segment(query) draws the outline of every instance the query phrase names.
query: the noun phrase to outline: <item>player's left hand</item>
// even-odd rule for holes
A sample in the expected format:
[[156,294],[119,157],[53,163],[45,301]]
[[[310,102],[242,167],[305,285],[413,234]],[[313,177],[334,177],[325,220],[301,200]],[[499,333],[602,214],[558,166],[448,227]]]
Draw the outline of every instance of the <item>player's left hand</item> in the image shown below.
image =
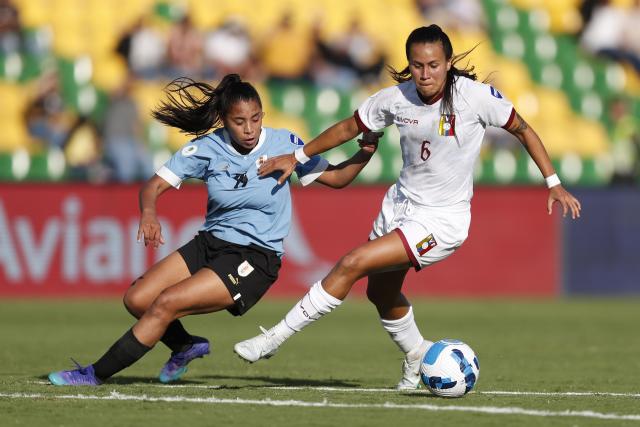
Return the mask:
[[258,170],[258,176],[263,177],[279,171],[283,173],[278,179],[278,185],[282,185],[293,172],[298,164],[294,154],[286,154],[270,158],[262,162]]
[[566,217],[570,209],[572,219],[580,218],[581,204],[574,196],[564,189],[561,185],[553,186],[549,191],[548,204],[548,213],[551,215],[554,202],[558,202],[562,205],[563,213],[563,217]]

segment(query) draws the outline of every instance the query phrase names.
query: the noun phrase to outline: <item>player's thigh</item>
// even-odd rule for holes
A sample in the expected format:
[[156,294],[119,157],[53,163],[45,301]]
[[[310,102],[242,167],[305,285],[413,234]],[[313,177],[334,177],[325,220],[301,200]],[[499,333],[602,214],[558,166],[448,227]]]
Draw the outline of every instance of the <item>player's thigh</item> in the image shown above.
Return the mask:
[[193,314],[203,314],[222,310],[230,307],[234,305],[234,301],[226,286],[217,274],[212,270],[208,268],[202,268],[188,278],[163,290],[162,292],[154,302],[152,310],[160,310],[171,314],[177,318]]
[[176,251],[175,251],[155,264],[142,276],[136,280],[125,296],[125,304],[140,308],[144,308],[150,306],[160,293],[167,288],[185,280],[191,276],[191,274],[182,256]]

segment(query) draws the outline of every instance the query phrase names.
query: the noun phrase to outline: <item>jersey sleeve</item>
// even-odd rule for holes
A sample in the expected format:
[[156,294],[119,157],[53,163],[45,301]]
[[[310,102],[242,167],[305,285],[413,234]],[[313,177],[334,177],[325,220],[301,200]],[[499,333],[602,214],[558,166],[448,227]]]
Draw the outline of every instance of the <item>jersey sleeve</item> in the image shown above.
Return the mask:
[[515,116],[515,110],[512,102],[503,96],[497,89],[490,85],[481,83],[474,86],[472,97],[476,99],[478,107],[478,113],[480,118],[485,124],[490,126],[508,128]]
[[[318,155],[316,155],[311,157],[309,161],[304,164],[298,164],[295,169],[296,174],[303,186],[308,185],[314,181],[326,170],[329,165],[328,161]],[[286,144],[286,152],[293,153],[298,148],[304,146],[304,142],[298,135],[288,130],[284,129],[279,131],[280,137],[287,140],[291,144]]]
[[175,153],[156,173],[158,175],[174,187],[179,188],[184,180],[190,178],[197,178],[202,179],[207,169],[209,163],[209,159],[201,155],[200,151],[201,149],[200,144],[196,141],[191,141]]
[[394,115],[391,110],[394,97],[394,87],[381,90],[368,98],[362,103],[354,114],[359,127],[361,131],[378,131],[392,125],[394,120]]
[[327,160],[322,157],[318,155],[315,155],[310,158],[310,160],[304,164],[298,164],[295,170],[297,175],[300,180],[301,184],[304,186],[308,185],[317,179],[327,168],[329,164]]

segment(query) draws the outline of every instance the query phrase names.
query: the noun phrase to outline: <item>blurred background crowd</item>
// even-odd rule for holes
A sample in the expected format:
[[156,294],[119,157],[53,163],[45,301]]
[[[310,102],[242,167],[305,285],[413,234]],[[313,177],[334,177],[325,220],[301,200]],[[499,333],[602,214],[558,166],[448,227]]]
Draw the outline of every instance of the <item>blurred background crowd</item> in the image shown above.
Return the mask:
[[[263,99],[267,126],[290,128],[307,141],[337,120],[349,116],[366,96],[392,83],[384,66],[405,67],[404,43],[409,32],[417,26],[438,23],[451,37],[456,54],[475,47],[467,61],[476,67],[480,80],[487,79],[513,101],[518,111],[540,133],[563,180],[570,184],[591,186],[640,184],[640,0],[356,0],[348,2],[337,0],[255,0],[218,2],[211,0],[0,0],[0,181],[46,181],[133,182],[146,178],[189,138],[152,121],[149,112],[162,98],[162,89],[171,79],[182,76],[214,82],[232,71],[256,85]],[[511,136],[498,129],[489,131],[476,171],[478,182],[491,184],[538,183],[542,177]],[[394,178],[402,160],[395,131],[387,130],[379,154],[358,180],[362,182],[386,182]],[[338,161],[357,147],[345,146],[328,153],[332,161]]]

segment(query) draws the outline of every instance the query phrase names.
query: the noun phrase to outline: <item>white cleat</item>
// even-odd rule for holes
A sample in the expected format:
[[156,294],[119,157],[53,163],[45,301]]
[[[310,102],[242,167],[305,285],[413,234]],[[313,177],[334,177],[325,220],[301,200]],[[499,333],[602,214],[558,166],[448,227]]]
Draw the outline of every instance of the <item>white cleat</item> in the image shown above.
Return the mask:
[[279,348],[279,345],[276,340],[273,332],[260,326],[262,334],[238,343],[234,345],[234,352],[240,357],[251,364],[261,359],[267,359],[273,356]]
[[397,384],[396,389],[400,391],[414,390],[418,389],[420,382],[420,368],[423,357],[430,346],[429,342],[425,340],[416,348],[407,354],[403,362],[402,369],[403,376],[399,383]]

